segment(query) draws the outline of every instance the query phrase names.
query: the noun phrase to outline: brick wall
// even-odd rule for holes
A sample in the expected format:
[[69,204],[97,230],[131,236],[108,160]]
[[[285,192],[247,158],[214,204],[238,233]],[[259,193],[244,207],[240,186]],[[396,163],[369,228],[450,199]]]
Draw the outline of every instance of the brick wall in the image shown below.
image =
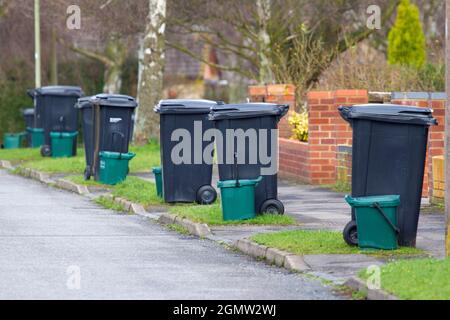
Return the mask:
[[[338,107],[342,105],[351,105],[368,103],[369,97],[367,90],[337,90],[335,91],[313,91],[308,93],[307,98],[309,117],[309,141],[305,143],[289,139],[292,135],[292,129],[287,122],[287,116],[280,123],[280,176],[312,184],[334,184],[337,180],[351,182],[351,160],[352,128],[339,116]],[[445,106],[445,94],[439,93],[393,93],[391,101],[395,104],[434,108],[434,117],[438,119],[439,125],[431,128],[425,171],[423,196],[432,196],[433,182],[432,157],[444,155],[444,128]],[[296,105],[295,94],[295,87],[291,85],[270,85],[266,86],[254,86],[249,88],[250,99],[254,102],[268,102],[289,104],[294,111]]]
[[309,144],[304,142],[299,141],[290,139],[280,138],[279,146],[280,152],[280,158],[279,162],[280,176],[281,177],[302,182],[311,183],[310,171]]
[[307,99],[309,112],[309,141],[311,169],[311,183],[316,184],[332,184],[336,183],[337,151],[337,145],[352,145],[352,132],[351,128],[347,122],[343,120],[338,111],[338,107],[342,105],[350,105],[368,103],[368,92],[365,90],[338,90],[336,91],[315,91],[308,93]]

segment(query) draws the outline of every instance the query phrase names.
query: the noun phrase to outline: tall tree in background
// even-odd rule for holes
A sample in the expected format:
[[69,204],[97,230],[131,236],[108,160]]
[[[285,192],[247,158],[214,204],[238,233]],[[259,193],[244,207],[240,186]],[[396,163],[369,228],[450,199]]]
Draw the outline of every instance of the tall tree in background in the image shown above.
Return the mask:
[[268,32],[268,25],[270,20],[271,14],[271,10],[272,0],[257,0],[257,11],[258,35],[257,39],[258,47],[259,52],[258,53],[260,68],[259,69],[259,82],[262,84],[268,84],[273,83],[274,79],[272,69],[272,62],[270,58],[271,56],[270,52],[271,48],[271,40],[270,36]]
[[164,58],[165,42],[166,14],[166,0],[149,0],[149,12],[147,24],[143,39],[143,57],[141,74],[138,93],[139,107],[136,121],[135,142],[141,144],[148,142],[149,139],[159,139],[159,116],[154,113],[153,109],[162,97],[163,85],[163,75],[165,56]]
[[410,0],[402,0],[398,7],[398,12],[396,21],[388,36],[388,63],[393,64],[404,65],[419,68],[423,66],[426,60],[426,42],[422,24],[420,20],[420,13],[418,7],[415,5],[410,3]]

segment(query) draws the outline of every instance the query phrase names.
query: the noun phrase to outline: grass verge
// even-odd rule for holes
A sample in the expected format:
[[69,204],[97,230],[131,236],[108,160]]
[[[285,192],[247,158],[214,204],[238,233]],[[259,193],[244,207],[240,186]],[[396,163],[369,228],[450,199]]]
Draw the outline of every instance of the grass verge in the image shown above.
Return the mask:
[[138,178],[139,177],[128,176],[125,181],[113,187],[113,196],[123,198],[128,200],[142,205],[146,207],[158,205],[164,205],[163,199],[159,198],[157,195],[156,186],[154,183]]
[[41,172],[53,174],[58,173],[83,173],[85,169],[86,163],[85,165],[84,149],[79,148],[77,152],[77,156],[69,158],[40,158],[36,160],[24,162],[21,166],[23,167],[30,168]]
[[63,179],[65,179],[74,183],[85,186],[89,187],[93,187],[105,189],[109,189],[113,187],[113,186],[100,183],[96,181],[92,178],[89,180],[85,180],[83,176],[75,175],[77,176],[68,176]]
[[[408,300],[450,300],[450,259],[443,260],[431,259],[419,259],[417,260],[402,260],[387,264],[381,268],[381,285],[382,289],[396,296],[401,299]],[[362,270],[359,275],[363,279],[367,279],[370,275],[367,274],[366,270]]]
[[325,231],[295,230],[291,231],[272,233],[267,233],[254,235],[251,239],[257,243],[270,247],[276,248],[299,255],[337,254],[365,254],[380,257],[384,257],[388,258],[398,256],[417,256],[423,254],[423,251],[413,248],[402,248],[392,251],[362,251],[358,248],[349,246],[345,243],[340,232]]
[[22,148],[20,149],[0,149],[0,160],[4,160],[14,162],[12,163],[17,163],[23,161],[29,161],[42,159],[42,156],[40,154],[40,150],[39,148],[29,149]]
[[183,218],[186,218],[198,223],[205,223],[212,226],[229,225],[282,225],[284,226],[297,224],[294,218],[286,215],[263,215],[251,220],[239,221],[224,221],[222,216],[221,205],[218,203],[210,206],[190,205],[192,206],[174,206],[169,209],[170,213],[174,214]]
[[130,152],[136,153],[136,157],[130,162],[130,172],[136,173],[137,172],[147,172],[151,171],[152,167],[160,166],[160,145],[156,142],[151,142],[144,146],[134,146],[130,147]]

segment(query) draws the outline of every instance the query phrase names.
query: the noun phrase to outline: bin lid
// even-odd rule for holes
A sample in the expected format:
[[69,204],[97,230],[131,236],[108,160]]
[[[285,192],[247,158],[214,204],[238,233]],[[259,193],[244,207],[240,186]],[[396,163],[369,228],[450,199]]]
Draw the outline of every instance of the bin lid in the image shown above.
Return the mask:
[[114,159],[118,159],[129,160],[133,159],[136,155],[135,153],[130,153],[132,152],[126,153],[113,152],[105,151],[101,151],[99,154],[101,158]]
[[345,199],[350,206],[354,207],[372,207],[374,203],[378,203],[381,207],[394,207],[399,205],[400,203],[400,196],[398,195],[385,195],[381,196],[377,196],[361,197],[353,198],[349,196],[346,196]]
[[29,90],[29,95],[39,95],[43,96],[47,95],[58,96],[69,96],[82,97],[84,94],[81,88],[76,86],[48,86],[46,87],[38,88],[33,91],[34,90]]
[[161,100],[157,106],[155,106],[154,111],[160,114],[177,114],[181,113],[186,114],[209,114],[212,107],[219,106],[223,106],[224,104],[223,102],[219,102],[208,100],[204,100],[174,99],[169,100]]
[[92,107],[93,104],[98,104],[101,106],[124,107],[129,108],[136,108],[138,105],[136,101],[133,97],[125,95],[113,94],[98,94],[94,96],[85,97],[78,99],[77,107],[79,108]]
[[281,118],[286,115],[289,109],[288,105],[273,104],[267,103],[248,103],[244,104],[232,104],[226,105],[219,107],[213,107],[210,114],[209,119],[214,121],[219,120],[232,119],[251,118],[268,116],[272,116],[276,117]]
[[33,108],[28,108],[23,110],[23,115],[26,116],[34,116],[35,112],[35,109]]
[[50,137],[53,138],[73,138],[79,135],[77,131],[74,132],[50,132]]
[[344,106],[339,107],[339,111],[344,120],[350,122],[354,119],[363,119],[376,121],[391,122],[414,124],[431,125],[437,125],[437,120],[432,116],[433,111],[432,109],[409,106],[389,104],[364,104],[366,105]]
[[[256,186],[261,182],[263,178],[261,177],[257,178],[259,179],[251,179],[239,180],[239,187],[250,186]],[[235,180],[228,180],[224,181],[219,181],[217,185],[219,189],[220,188],[237,188],[237,181]]]

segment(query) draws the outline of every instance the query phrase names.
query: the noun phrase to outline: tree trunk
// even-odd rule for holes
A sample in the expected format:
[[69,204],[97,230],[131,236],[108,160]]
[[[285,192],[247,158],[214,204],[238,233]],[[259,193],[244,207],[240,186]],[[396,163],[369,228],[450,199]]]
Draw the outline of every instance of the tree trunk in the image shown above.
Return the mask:
[[163,81],[165,38],[165,28],[166,0],[149,0],[149,13],[147,25],[143,41],[143,45],[144,53],[141,79],[139,85],[139,94],[138,99],[139,103],[139,107],[137,111],[135,142],[139,144],[145,144],[151,139],[159,139],[159,116],[152,110],[162,97],[163,85]]
[[105,68],[104,81],[104,87],[103,89],[104,93],[115,94],[116,94],[120,93],[122,82],[122,72],[121,65],[114,65],[112,66],[106,66]]
[[270,45],[271,41],[270,36],[267,29],[268,25],[271,15],[271,0],[258,0],[257,2],[258,24],[259,22],[258,31],[258,44],[259,50],[258,54],[259,62],[259,82],[262,84],[271,84],[274,82],[274,78],[271,67],[272,63],[270,56]]
[[105,49],[105,54],[108,59],[111,62],[105,65],[104,86],[104,92],[106,93],[115,94],[120,93],[122,84],[122,68],[127,56],[127,48],[122,38],[118,35],[112,34],[108,40],[107,45]]
[[445,115],[446,119],[445,135],[446,139],[445,164],[445,180],[446,185],[445,198],[446,224],[446,236],[445,240],[446,252],[447,257],[450,257],[450,129],[449,131],[450,125],[450,30],[447,28],[450,28],[450,0],[446,0],[446,67],[446,88],[447,98],[446,111]]

